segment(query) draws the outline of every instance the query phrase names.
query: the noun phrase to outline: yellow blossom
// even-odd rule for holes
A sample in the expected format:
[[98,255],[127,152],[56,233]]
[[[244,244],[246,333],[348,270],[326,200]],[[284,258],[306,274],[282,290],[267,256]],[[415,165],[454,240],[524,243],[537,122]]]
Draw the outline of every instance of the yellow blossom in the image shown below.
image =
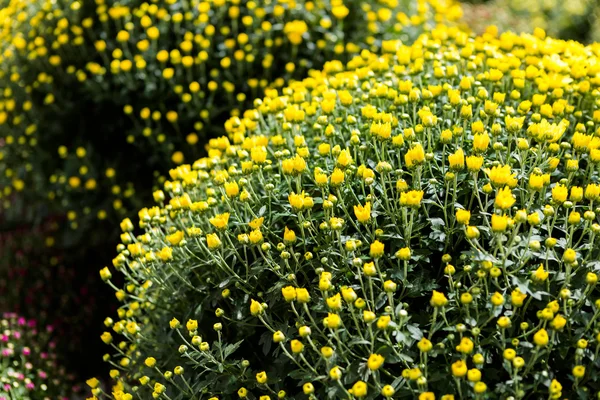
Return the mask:
[[442,307],[446,305],[448,301],[446,297],[443,293],[433,290],[432,295],[430,302],[433,307]]
[[209,219],[209,222],[216,228],[220,230],[226,229],[230,215],[230,213],[222,213],[224,214],[219,214]]
[[359,223],[365,223],[369,221],[371,217],[371,203],[367,202],[364,206],[360,205],[354,206],[354,212],[357,219]]
[[511,190],[508,186],[504,188],[499,190],[497,193],[494,204],[495,207],[502,210],[509,210],[516,201],[513,195]]
[[405,163],[408,168],[412,168],[419,165],[423,163],[425,159],[425,153],[423,148],[420,143],[416,143],[413,147],[408,150],[405,155]]
[[465,165],[465,158],[463,150],[460,148],[454,153],[449,155],[448,157],[449,165],[450,169],[458,171],[459,170],[463,169]]
[[288,243],[292,243],[296,241],[296,235],[294,231],[289,229],[288,229],[287,225],[285,228],[284,235],[284,241]]
[[378,258],[382,256],[384,253],[384,244],[377,240],[371,244],[370,249],[370,256],[374,258]]
[[210,249],[216,249],[220,247],[222,243],[218,236],[219,235],[212,233],[214,234],[208,234],[206,235],[207,245]]
[[288,302],[296,300],[296,289],[291,286],[287,286],[282,288],[282,294],[285,300]]
[[454,362],[451,367],[452,375],[458,378],[460,378],[464,377],[467,373],[467,366],[465,362],[461,360]]
[[415,207],[419,207],[423,198],[424,192],[420,190],[413,190],[406,192],[402,192],[400,195],[400,205],[404,206]]
[[533,338],[534,343],[539,347],[544,347],[548,344],[549,338],[546,330],[542,328],[536,332]]
[[362,381],[357,381],[352,387],[349,392],[354,396],[358,398],[361,398],[366,396],[367,395],[368,387],[366,383]]
[[462,209],[458,209],[456,212],[456,219],[459,223],[464,225],[468,225],[471,217],[471,213],[469,211]]
[[509,217],[505,215],[501,215],[493,214],[491,218],[491,222],[492,230],[495,232],[503,232],[507,229]]
[[511,167],[508,165],[503,165],[501,166],[494,166],[488,171],[488,175],[493,186],[498,187],[502,187],[507,186],[510,188],[516,187],[518,180],[517,182],[516,174],[511,171]]
[[373,371],[377,370],[378,369],[383,365],[384,361],[384,357],[378,354],[371,354],[368,359],[367,364],[368,368]]

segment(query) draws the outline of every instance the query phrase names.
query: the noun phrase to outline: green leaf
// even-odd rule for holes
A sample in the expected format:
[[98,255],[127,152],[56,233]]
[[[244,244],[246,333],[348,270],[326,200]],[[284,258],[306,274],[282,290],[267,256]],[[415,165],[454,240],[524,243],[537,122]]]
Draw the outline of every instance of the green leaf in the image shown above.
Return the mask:
[[224,358],[226,358],[230,355],[234,353],[241,345],[244,341],[245,340],[241,340],[234,344],[228,344],[228,345],[224,347],[223,352]]

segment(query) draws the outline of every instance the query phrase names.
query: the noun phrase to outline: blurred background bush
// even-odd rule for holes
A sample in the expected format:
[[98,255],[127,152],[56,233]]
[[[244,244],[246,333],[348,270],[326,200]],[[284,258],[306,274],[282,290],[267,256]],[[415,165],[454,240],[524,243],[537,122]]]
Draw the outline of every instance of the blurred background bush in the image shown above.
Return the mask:
[[586,43],[594,42],[600,40],[600,4],[593,0],[571,0],[567,1],[549,0],[501,0],[479,1],[464,1],[463,6],[465,24],[478,33],[482,33],[489,24],[497,25],[500,31],[531,32],[536,28],[544,29],[549,36],[567,40],[575,40]]
[[1,313],[0,321],[0,399],[36,400],[41,399],[56,399],[60,400],[68,398],[75,392],[79,392],[78,385],[74,385],[74,379],[59,362],[55,348],[56,347],[54,327],[41,325],[35,319],[27,319],[15,313]]

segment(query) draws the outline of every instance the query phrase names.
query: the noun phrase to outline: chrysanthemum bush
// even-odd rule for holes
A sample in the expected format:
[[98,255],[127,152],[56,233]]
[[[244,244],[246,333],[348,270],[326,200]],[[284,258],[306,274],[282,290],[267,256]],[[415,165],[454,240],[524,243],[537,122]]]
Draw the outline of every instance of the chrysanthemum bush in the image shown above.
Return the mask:
[[55,344],[52,340],[53,330],[52,326],[39,327],[35,320],[28,320],[14,313],[2,313],[0,320],[0,399],[5,400],[17,399],[21,400],[54,399],[68,399],[77,388],[73,386],[72,379],[58,363],[54,349]]
[[136,201],[152,188],[152,173],[173,162],[180,164],[187,157],[193,160],[202,154],[208,125],[215,136],[225,119],[269,85],[281,85],[289,79],[305,77],[309,68],[320,68],[326,60],[355,54],[363,47],[381,48],[389,37],[411,39],[440,20],[453,20],[460,16],[460,8],[450,0],[365,2],[360,0],[323,2],[299,1],[202,2],[197,0],[175,1],[104,1],[30,2],[19,0],[4,0],[0,43],[2,72],[0,78],[4,88],[0,112],[1,152],[0,167],[5,207],[11,206],[10,195],[15,192],[48,196],[52,204],[68,214],[72,228],[88,226],[113,215],[122,217],[125,210],[140,209]]
[[[464,398],[594,398],[599,391],[598,370],[600,297],[596,289],[598,268],[600,127],[598,47],[546,38],[543,31],[519,36],[509,33],[471,37],[458,29],[439,27],[407,47],[398,42],[380,56],[365,51],[347,63],[329,62],[323,71],[254,102],[256,108],[226,122],[228,136],[211,140],[207,157],[170,171],[170,180],[154,196],[158,205],[140,210],[140,232],[129,219],[123,220],[119,255],[99,275],[113,287],[122,305],[115,319],[107,318],[102,340],[112,348],[104,359],[113,365],[114,388],[104,391],[92,380],[94,397],[190,399],[211,398]],[[127,281],[121,289],[112,282],[117,273]]]
[[[108,123],[98,126],[99,114],[111,122],[110,108],[105,104],[98,104],[94,107],[80,89],[77,71],[85,66],[86,61],[95,57],[83,26],[90,27],[93,21],[90,17],[83,23],[79,2],[57,3],[48,1],[36,2],[4,0],[0,8],[1,28],[0,35],[2,98],[0,102],[0,176],[2,187],[2,219],[38,221],[49,213],[69,214],[70,226],[74,228],[85,222],[90,215],[105,220],[109,206],[118,211],[125,206],[132,206],[127,200],[132,197],[131,173],[127,170],[120,171],[117,177],[115,169],[123,159],[124,146],[114,142],[114,126]],[[119,151],[113,150],[111,157],[102,157],[108,148],[103,140],[118,146]]]
[[134,122],[126,132],[128,141],[142,144],[165,153],[157,156],[181,164],[185,157],[194,161],[200,152],[194,145],[209,132],[214,137],[224,115],[238,114],[240,108],[259,95],[268,85],[280,86],[288,80],[305,76],[309,69],[321,67],[325,61],[335,58],[344,59],[365,47],[379,49],[385,44],[385,39],[401,36],[412,42],[418,33],[435,25],[436,20],[455,20],[460,14],[460,8],[450,1],[388,1],[374,2],[333,0],[325,2],[267,1],[233,2],[167,1],[161,5],[131,1],[122,2],[110,8],[100,5],[97,9],[103,27],[108,33],[100,33],[94,47],[102,54],[102,60],[88,64],[90,90],[117,103]]
[[[53,241],[73,279],[68,283],[51,267],[27,271],[32,276],[55,279],[81,291],[91,272],[95,275],[97,254],[106,254],[118,237],[115,227],[124,216],[150,201],[155,170],[166,171],[171,163],[198,157],[203,151],[209,125],[214,136],[224,131],[216,128],[249,97],[253,98],[268,85],[280,86],[289,79],[305,77],[309,68],[320,68],[326,59],[357,53],[363,47],[381,48],[387,38],[400,36],[409,41],[441,20],[451,21],[460,15],[460,8],[450,0],[364,2],[360,0],[323,2],[295,1],[118,1],[84,0],[50,1],[0,0],[0,203],[0,224],[34,225],[50,219],[61,220],[60,228],[48,240]],[[83,306],[58,316],[83,316]],[[74,329],[92,325],[91,316],[85,314],[86,322],[72,325]],[[23,265],[33,265],[26,252]],[[22,299],[10,297],[6,301],[18,304]]]
[[[1,238],[0,285],[2,310],[18,311],[28,318],[35,317],[43,324],[59,322],[58,329],[65,327],[77,340],[59,340],[69,335],[60,335],[58,342],[61,350],[74,347],[88,336],[81,332],[95,322],[91,310],[97,303],[93,300],[99,295],[88,285],[91,275],[89,262],[98,250],[107,252],[106,240],[114,230],[97,219],[113,218],[126,208],[134,206],[131,178],[135,172],[123,171],[117,176],[115,170],[125,150],[120,144],[106,159],[101,154],[103,140],[111,141],[111,125],[98,126],[97,112],[108,111],[103,105],[92,106],[79,89],[75,73],[85,60],[95,56],[83,30],[92,21],[82,22],[77,2],[26,1],[4,0],[0,3],[0,84],[2,91],[0,102],[0,224]],[[71,189],[66,189],[66,182],[72,182]],[[116,211],[109,214],[107,204]],[[45,229],[54,224],[56,229]]]

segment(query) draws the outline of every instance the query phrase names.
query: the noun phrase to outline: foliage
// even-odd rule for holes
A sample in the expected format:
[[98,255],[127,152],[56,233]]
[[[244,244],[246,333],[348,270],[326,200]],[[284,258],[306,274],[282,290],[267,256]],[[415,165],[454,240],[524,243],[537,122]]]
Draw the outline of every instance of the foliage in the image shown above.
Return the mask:
[[[117,319],[106,318],[102,340],[112,348],[105,358],[111,365],[115,387],[107,393],[93,381],[93,397],[193,399],[210,398],[374,398],[379,396],[418,399],[559,397],[586,398],[598,392],[598,269],[600,129],[598,47],[546,38],[542,29],[532,35],[494,34],[494,30],[475,38],[456,28],[438,27],[409,45],[387,42],[381,55],[364,51],[346,64],[329,62],[322,71],[279,91],[270,89],[254,108],[226,122],[227,136],[210,140],[207,157],[171,170],[162,190],[153,192],[157,205],[140,210],[138,235],[130,218],[120,223],[123,232],[113,266],[102,269],[99,276],[113,287],[121,304]],[[113,275],[126,279],[122,287],[114,283]]]

